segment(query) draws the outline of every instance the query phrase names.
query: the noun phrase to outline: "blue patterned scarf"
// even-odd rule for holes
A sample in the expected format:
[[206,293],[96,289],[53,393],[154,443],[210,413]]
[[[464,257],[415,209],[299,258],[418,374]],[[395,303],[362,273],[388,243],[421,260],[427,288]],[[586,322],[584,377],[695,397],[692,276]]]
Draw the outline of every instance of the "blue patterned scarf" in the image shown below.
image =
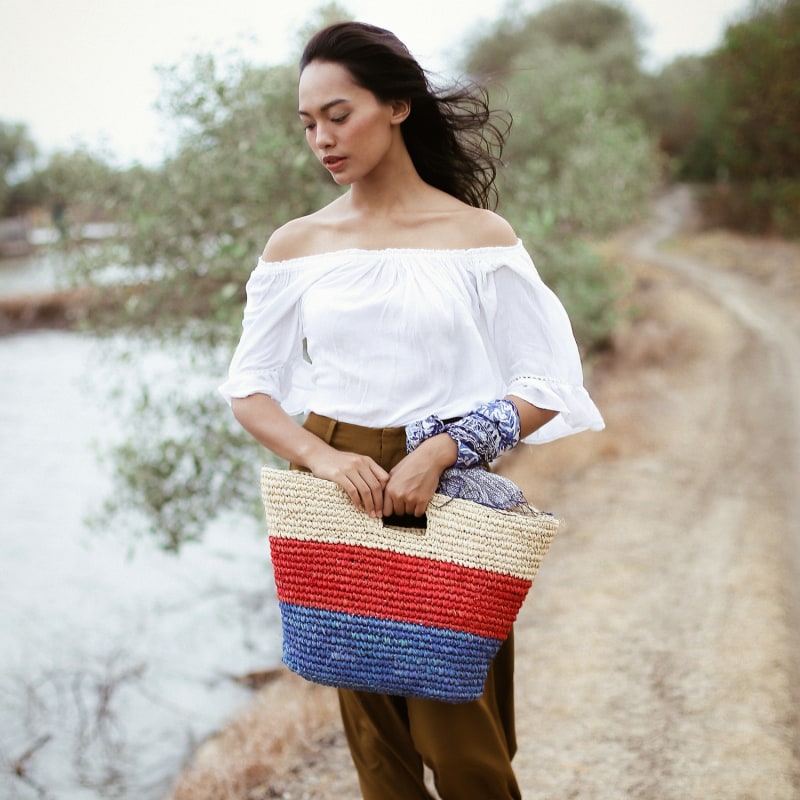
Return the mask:
[[489,507],[506,510],[525,510],[530,507],[520,488],[509,479],[491,472],[487,466],[502,453],[514,447],[520,439],[520,422],[516,407],[508,400],[502,399],[481,405],[474,411],[453,423],[445,423],[435,414],[406,426],[407,452],[411,452],[425,440],[441,433],[448,433],[458,444],[458,456],[455,464],[442,473],[437,491],[446,496],[470,500]]

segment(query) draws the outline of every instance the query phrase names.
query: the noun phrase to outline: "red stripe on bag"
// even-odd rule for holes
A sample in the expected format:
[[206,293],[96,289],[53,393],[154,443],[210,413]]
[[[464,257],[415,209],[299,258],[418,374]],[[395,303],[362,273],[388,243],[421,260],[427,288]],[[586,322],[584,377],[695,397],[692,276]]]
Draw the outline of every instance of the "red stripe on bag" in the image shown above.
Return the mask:
[[385,550],[276,537],[269,537],[278,598],[281,602],[444,628],[500,639],[505,639],[531,584],[529,580],[440,561],[400,554]]

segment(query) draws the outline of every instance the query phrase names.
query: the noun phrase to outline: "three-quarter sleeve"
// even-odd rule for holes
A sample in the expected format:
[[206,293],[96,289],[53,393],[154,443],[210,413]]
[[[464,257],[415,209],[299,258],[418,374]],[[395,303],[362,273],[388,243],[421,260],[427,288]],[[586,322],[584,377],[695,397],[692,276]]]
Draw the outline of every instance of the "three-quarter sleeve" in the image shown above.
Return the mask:
[[303,356],[303,338],[301,304],[301,282],[291,270],[281,269],[260,260],[248,279],[246,286],[247,299],[242,322],[242,334],[230,363],[227,380],[218,388],[227,401],[259,393],[268,395],[282,405],[289,414],[303,412],[297,389],[305,383],[303,373],[307,371],[308,365]]
[[504,260],[486,265],[482,271],[479,289],[488,347],[493,349],[506,393],[516,396],[538,407],[558,412],[557,416],[525,439],[526,443],[542,443],[585,430],[600,430],[605,426],[602,417],[583,384],[583,371],[579,351],[568,315],[560,300],[541,279],[527,252],[520,246]]

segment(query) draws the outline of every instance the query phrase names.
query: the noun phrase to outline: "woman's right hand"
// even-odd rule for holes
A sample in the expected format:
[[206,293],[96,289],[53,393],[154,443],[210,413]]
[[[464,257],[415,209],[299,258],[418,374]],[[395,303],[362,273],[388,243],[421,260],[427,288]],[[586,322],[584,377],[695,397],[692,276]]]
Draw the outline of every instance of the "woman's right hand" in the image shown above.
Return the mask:
[[382,517],[384,502],[383,492],[389,478],[389,473],[370,457],[350,452],[340,451],[328,446],[327,451],[315,455],[314,459],[306,465],[316,477],[334,482],[343,488],[355,505],[371,517]]

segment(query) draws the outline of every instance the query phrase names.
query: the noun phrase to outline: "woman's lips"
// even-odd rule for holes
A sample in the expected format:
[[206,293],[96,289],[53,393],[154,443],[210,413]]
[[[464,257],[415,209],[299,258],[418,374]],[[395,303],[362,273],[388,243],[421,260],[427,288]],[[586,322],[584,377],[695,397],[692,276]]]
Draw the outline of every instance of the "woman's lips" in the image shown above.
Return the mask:
[[336,171],[342,167],[346,159],[343,157],[327,157],[323,160],[323,164],[332,172]]

